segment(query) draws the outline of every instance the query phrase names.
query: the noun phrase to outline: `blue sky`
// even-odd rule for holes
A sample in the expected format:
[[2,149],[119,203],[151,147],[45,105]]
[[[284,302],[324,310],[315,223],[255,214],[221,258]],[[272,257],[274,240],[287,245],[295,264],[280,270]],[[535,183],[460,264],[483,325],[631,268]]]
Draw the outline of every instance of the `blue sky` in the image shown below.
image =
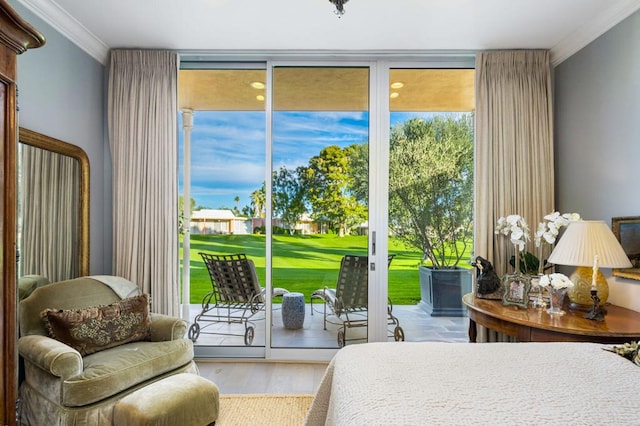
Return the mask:
[[[210,208],[233,207],[235,196],[240,197],[239,208],[250,205],[250,193],[261,187],[265,172],[265,113],[260,111],[253,112],[241,111],[195,111],[194,116],[194,125],[191,138],[191,197],[196,200],[196,205]],[[309,158],[318,154],[322,148],[331,145],[345,147],[355,143],[368,142],[368,112],[274,112],[273,123],[273,170],[283,166],[290,168],[308,164]],[[434,113],[391,113],[392,126],[411,117],[431,117]],[[179,131],[179,165],[183,164],[183,133]],[[179,193],[182,193],[183,184],[182,175],[183,171],[180,165]],[[179,130],[183,124],[179,115]]]

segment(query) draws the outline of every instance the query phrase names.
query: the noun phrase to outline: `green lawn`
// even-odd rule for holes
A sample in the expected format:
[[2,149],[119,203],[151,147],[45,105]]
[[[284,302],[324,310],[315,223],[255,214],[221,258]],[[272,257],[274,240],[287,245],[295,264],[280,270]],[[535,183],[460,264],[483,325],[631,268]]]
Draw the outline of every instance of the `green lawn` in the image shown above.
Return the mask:
[[[325,286],[335,287],[341,258],[346,254],[366,254],[367,236],[353,236],[339,237],[335,235],[275,235],[273,242],[273,286],[303,293],[308,298],[312,292]],[[200,303],[204,295],[211,290],[211,282],[199,252],[205,252],[215,254],[231,254],[244,253],[254,261],[259,279],[264,286],[265,280],[265,235],[191,235],[191,303]],[[419,252],[409,249],[392,239],[390,242],[389,253],[395,255],[389,271],[389,296],[394,304],[416,304],[420,299],[419,281],[417,268],[421,257]],[[467,267],[468,256],[461,262],[461,266]]]

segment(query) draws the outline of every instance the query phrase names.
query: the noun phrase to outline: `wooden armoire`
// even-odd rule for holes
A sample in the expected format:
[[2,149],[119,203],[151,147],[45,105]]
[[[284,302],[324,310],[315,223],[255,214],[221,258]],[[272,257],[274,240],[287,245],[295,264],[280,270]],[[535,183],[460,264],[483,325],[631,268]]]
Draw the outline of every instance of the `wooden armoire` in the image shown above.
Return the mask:
[[0,228],[2,239],[0,254],[2,261],[0,272],[2,279],[0,290],[1,301],[0,312],[2,319],[0,325],[0,339],[2,371],[0,390],[0,425],[16,425],[17,380],[17,304],[16,249],[17,227],[16,213],[17,201],[17,177],[16,158],[18,127],[17,122],[17,55],[24,53],[27,49],[39,47],[44,44],[44,37],[30,25],[23,20],[5,0],[0,0],[0,106],[2,110],[0,114],[0,179],[1,183]]

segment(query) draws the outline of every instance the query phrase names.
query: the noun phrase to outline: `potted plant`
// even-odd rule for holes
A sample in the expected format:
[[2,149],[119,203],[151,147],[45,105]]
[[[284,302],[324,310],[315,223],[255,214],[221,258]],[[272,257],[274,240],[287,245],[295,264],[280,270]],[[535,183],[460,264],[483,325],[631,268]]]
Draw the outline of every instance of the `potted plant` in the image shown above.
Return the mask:
[[509,262],[516,272],[507,276],[516,276],[520,274],[535,279],[530,280],[533,286],[538,292],[538,296],[534,302],[534,306],[543,307],[547,304],[543,299],[542,294],[543,290],[540,284],[540,277],[543,276],[545,270],[551,267],[544,257],[544,245],[546,244],[550,247],[547,251],[554,245],[559,234],[560,229],[568,225],[570,221],[576,221],[581,220],[580,215],[576,213],[559,214],[556,210],[544,216],[543,221],[539,223],[535,235],[535,245],[538,257],[525,250],[525,246],[530,239],[528,226],[525,220],[520,215],[514,214],[499,218],[494,233],[508,236],[515,249],[515,254],[511,257]]
[[421,250],[422,258],[419,268],[421,292],[421,307],[433,316],[463,316],[464,312],[461,300],[462,295],[471,291],[471,270],[458,265],[472,243],[473,169],[473,118],[470,113],[457,116],[437,116],[428,120],[415,118],[395,126],[391,131],[390,146],[389,218],[392,234],[409,246]]

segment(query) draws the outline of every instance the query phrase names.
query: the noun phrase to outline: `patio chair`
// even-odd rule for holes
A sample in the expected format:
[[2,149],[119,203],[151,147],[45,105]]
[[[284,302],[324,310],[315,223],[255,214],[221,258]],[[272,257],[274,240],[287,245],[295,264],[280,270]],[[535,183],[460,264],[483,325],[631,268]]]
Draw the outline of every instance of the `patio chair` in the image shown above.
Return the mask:
[[[327,330],[327,322],[332,322],[326,318],[330,315],[334,315],[341,320],[337,336],[338,346],[343,347],[347,341],[347,330],[352,328],[367,327],[368,323],[368,256],[346,255],[342,258],[336,288],[326,288],[313,291],[310,299],[311,315],[313,315],[313,300],[322,300],[324,305],[323,316],[324,330]],[[387,324],[394,327],[391,336],[397,341],[404,341],[404,330],[400,327],[399,320],[392,314],[392,304],[389,298],[387,308]],[[392,261],[393,255],[388,256],[388,265]]]
[[[244,336],[244,343],[248,346],[252,344],[254,336],[254,326],[252,320],[255,315],[265,309],[265,289],[260,286],[253,261],[247,258],[245,254],[215,255],[200,252],[209,273],[213,289],[202,298],[202,311],[194,318],[194,322],[188,330],[188,337],[195,342],[201,333],[237,336]],[[229,324],[243,324],[244,330],[243,334],[218,331],[203,331],[208,327],[221,322]],[[275,288],[271,295],[275,297],[280,297],[289,292],[281,288]]]

